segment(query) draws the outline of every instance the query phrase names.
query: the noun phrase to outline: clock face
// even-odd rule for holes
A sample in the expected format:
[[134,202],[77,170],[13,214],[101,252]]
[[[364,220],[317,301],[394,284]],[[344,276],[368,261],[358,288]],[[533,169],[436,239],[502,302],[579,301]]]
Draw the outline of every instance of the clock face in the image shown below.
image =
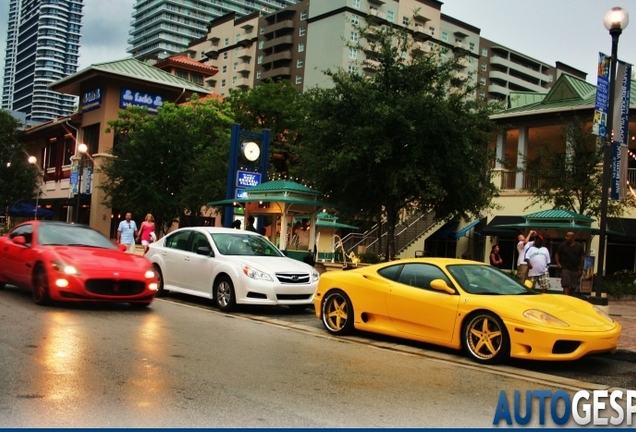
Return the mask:
[[255,161],[259,158],[260,154],[260,147],[254,142],[245,142],[242,147],[242,154],[245,159],[251,162]]

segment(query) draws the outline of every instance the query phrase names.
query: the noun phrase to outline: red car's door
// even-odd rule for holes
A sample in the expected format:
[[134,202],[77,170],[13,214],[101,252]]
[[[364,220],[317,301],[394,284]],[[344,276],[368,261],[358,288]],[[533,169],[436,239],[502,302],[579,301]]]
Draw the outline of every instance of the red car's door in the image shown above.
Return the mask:
[[[2,264],[3,278],[10,282],[19,286],[30,287],[33,268],[32,268],[35,252],[32,247],[33,229],[32,224],[25,224],[15,228],[9,233],[8,237],[2,246],[2,251],[3,260]],[[15,243],[14,239],[20,236],[24,237],[26,241],[25,245]]]

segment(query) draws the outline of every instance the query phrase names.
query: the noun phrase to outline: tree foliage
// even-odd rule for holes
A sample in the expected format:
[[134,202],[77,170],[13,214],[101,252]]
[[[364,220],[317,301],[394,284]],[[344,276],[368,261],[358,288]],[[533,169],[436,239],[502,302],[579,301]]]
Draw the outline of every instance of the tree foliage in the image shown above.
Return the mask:
[[109,121],[109,131],[121,136],[119,143],[112,148],[112,158],[106,161],[100,168],[107,178],[102,187],[106,196],[105,205],[130,211],[138,215],[153,214],[157,224],[165,231],[177,218],[196,217],[207,202],[224,197],[229,153],[229,135],[232,118],[226,105],[215,99],[199,99],[195,95],[189,103],[178,105],[167,103],[159,109],[157,115],[148,115],[145,109],[133,107],[120,111],[118,120]]
[[28,156],[25,143],[21,138],[22,132],[20,128],[20,122],[7,111],[0,110],[0,214],[5,215],[12,204],[22,200],[29,200],[34,198],[38,180],[38,171],[36,167],[28,163]]
[[302,102],[301,95],[293,85],[287,80],[275,81],[277,82],[268,81],[246,91],[232,90],[227,102],[231,107],[235,117],[235,121],[241,124],[243,130],[252,130],[271,129],[271,142],[270,155],[272,155],[273,168],[280,173],[288,173],[292,162],[291,156],[298,137],[297,132],[302,110],[299,106]]
[[360,28],[363,39],[352,47],[360,53],[366,51],[365,69],[374,69],[370,76],[341,70],[325,72],[333,82],[333,87],[312,89],[305,93],[307,103],[302,138],[298,150],[302,173],[334,201],[353,208],[359,214],[372,218],[380,214],[386,215],[388,224],[387,260],[395,256],[395,226],[400,212],[412,210],[423,211],[432,209],[439,220],[456,215],[478,216],[482,210],[489,207],[496,190],[491,180],[491,163],[493,156],[487,146],[494,127],[489,118],[493,108],[474,100],[475,89],[468,78],[459,74],[461,58],[437,51],[428,53],[416,50],[404,30],[390,28],[372,29]]
[[[561,140],[566,143],[566,151],[552,142],[543,143],[538,149],[535,157],[526,161],[524,171],[528,179],[526,190],[532,194],[531,204],[549,204],[555,208],[564,209],[598,219],[600,218],[602,179],[603,147],[597,144],[597,138],[583,122],[576,119],[567,123],[562,129]],[[608,204],[608,217],[620,217],[628,207],[634,207],[634,200],[630,199],[610,200]]]

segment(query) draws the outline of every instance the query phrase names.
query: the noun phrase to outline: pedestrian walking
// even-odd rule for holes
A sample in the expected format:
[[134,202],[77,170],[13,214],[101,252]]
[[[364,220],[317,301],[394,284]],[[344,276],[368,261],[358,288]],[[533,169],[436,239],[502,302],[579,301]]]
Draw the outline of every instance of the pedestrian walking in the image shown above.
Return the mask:
[[565,295],[573,295],[578,290],[583,268],[585,251],[582,245],[575,241],[575,236],[574,232],[567,232],[565,242],[560,245],[555,255],[557,268],[561,270],[561,285]]
[[550,254],[548,249],[543,246],[543,237],[539,235],[535,235],[533,245],[526,250],[525,259],[528,263],[528,277],[532,282],[534,288],[537,284],[544,294],[550,286],[549,274]]
[[254,225],[255,219],[252,215],[248,216],[248,224],[245,229],[245,230],[254,232],[258,233],[258,232]]
[[135,249],[135,238],[137,237],[137,233],[138,229],[136,223],[132,218],[131,212],[127,212],[125,216],[125,220],[121,221],[118,227],[117,234],[116,242],[126,246],[126,252],[132,254],[134,253]]
[[153,241],[152,238],[155,231],[155,225],[154,218],[152,214],[148,213],[143,221],[140,226],[137,238],[139,240],[140,238],[143,248],[143,252],[145,256],[149,248],[149,244]]
[[500,249],[498,245],[493,245],[491,249],[490,258],[490,265],[501,269],[503,264],[503,260],[500,255]]
[[535,230],[530,230],[526,235],[520,234],[518,237],[517,249],[518,253],[517,270],[517,276],[522,284],[528,278],[528,265],[525,259],[525,253],[529,247],[533,246],[533,239],[536,234]]

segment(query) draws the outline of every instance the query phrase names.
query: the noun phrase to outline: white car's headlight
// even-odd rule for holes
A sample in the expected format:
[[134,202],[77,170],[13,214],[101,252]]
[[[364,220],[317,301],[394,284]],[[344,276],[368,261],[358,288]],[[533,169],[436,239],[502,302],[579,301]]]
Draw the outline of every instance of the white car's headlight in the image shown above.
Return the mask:
[[604,318],[613,323],[614,321],[607,313],[598,307],[597,306],[593,306],[594,310],[600,315]]
[[312,269],[311,278],[312,278],[312,282],[315,282],[319,280],[320,276],[318,272],[314,269]]
[[523,316],[527,318],[544,324],[548,324],[560,327],[569,327],[569,324],[562,320],[550,314],[540,310],[534,309],[524,311]]
[[257,280],[263,280],[267,281],[272,282],[274,281],[270,275],[255,268],[245,264],[242,267],[243,273],[250,278]]
[[150,279],[151,279],[155,277],[155,272],[151,270],[147,270],[144,275],[145,278]]
[[80,273],[78,269],[73,266],[63,264],[62,262],[58,261],[52,261],[51,264],[52,268],[65,274],[70,275],[79,275]]

